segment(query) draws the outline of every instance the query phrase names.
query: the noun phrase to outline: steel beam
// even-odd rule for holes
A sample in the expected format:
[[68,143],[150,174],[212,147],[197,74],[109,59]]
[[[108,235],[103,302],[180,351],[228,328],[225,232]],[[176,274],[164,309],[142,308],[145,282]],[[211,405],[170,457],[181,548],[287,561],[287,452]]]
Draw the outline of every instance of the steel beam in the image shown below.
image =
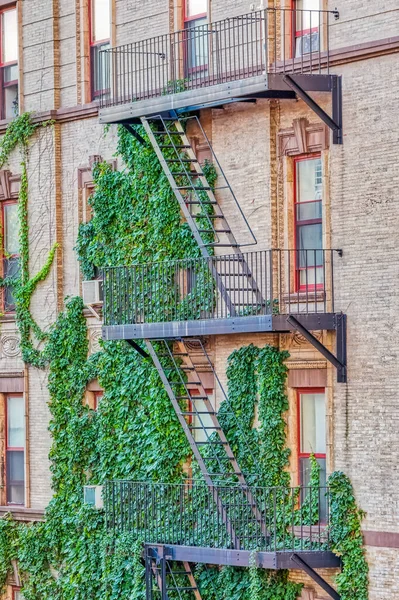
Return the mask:
[[332,586],[331,586],[313,569],[297,554],[292,554],[291,559],[298,567],[306,572],[333,600],[341,600],[341,597]]
[[[254,551],[244,550],[236,550],[217,548],[156,544],[146,544],[155,552],[159,559],[163,557],[167,560],[218,565],[249,567],[251,562],[251,556]],[[260,568],[276,570],[281,569],[297,569],[292,560],[292,552],[268,552],[260,551],[256,553],[256,565]],[[340,568],[341,564],[341,559],[329,551],[306,551],[296,553],[297,556],[301,557],[309,568]]]
[[123,126],[139,143],[145,146],[147,146],[147,142],[146,141],[135,129],[131,124],[125,123],[124,122]]
[[343,138],[342,129],[343,125],[342,102],[342,77],[334,75],[332,83],[332,118],[335,123],[339,124],[339,130],[333,130],[333,144],[343,144]]
[[347,319],[346,315],[342,314],[336,314],[337,324],[336,329],[337,333],[336,336],[337,358],[343,366],[338,367],[337,376],[337,381],[341,383],[346,383],[347,379],[347,367],[346,369],[347,361]]
[[143,350],[135,341],[131,339],[127,339],[126,341],[129,345],[133,347],[135,351],[136,351],[144,358],[149,358],[150,355]]
[[[287,319],[287,321],[292,328],[300,332],[326,359],[335,366],[339,374],[337,378],[338,382],[346,382],[346,364],[342,360],[342,350],[339,358],[335,356],[307,329],[293,316],[291,314]],[[345,337],[345,327],[341,324],[340,328],[342,337]],[[345,343],[341,340],[341,346]],[[337,347],[338,345],[338,338],[337,340]]]
[[333,140],[333,144],[342,144],[342,97],[341,80],[338,81],[338,76],[332,76],[332,80],[333,118],[330,117],[320,106],[290,75],[287,74],[283,76],[283,80],[327,125],[334,133]]

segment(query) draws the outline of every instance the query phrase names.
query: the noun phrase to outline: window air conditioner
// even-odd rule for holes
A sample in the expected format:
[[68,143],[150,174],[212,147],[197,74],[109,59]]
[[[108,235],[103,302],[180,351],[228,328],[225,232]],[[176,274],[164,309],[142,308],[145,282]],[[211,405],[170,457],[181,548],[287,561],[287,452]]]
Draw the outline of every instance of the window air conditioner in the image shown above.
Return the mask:
[[103,280],[92,280],[88,281],[82,281],[82,291],[83,301],[85,305],[101,304],[103,301]]
[[99,485],[95,486],[88,485],[83,487],[84,495],[84,503],[92,506],[97,509],[101,509],[104,507],[102,494],[103,486]]

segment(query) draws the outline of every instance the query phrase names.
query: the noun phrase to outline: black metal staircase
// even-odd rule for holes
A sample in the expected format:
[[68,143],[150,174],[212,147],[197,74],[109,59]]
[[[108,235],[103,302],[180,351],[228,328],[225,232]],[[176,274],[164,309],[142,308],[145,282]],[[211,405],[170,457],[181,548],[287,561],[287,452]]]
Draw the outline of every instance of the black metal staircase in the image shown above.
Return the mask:
[[[237,481],[263,535],[268,535],[266,526],[250,490],[244,474],[241,469],[219,422],[215,406],[211,401],[203,384],[188,345],[189,340],[181,338],[171,343],[163,339],[155,341],[146,340],[147,347],[165,387],[179,421],[182,426],[202,474],[208,486],[223,521],[236,547],[240,547],[240,542],[229,517],[230,505],[216,487],[219,483]],[[212,373],[215,381],[222,393],[226,408],[225,413],[240,428],[239,423],[214,369],[210,358],[201,339],[195,339],[196,349],[200,350],[201,364],[205,364]],[[245,451],[250,454],[251,450],[248,446]],[[184,375],[190,373],[190,378]]]
[[[212,274],[231,315],[235,316],[234,306],[237,302],[232,301],[231,295],[244,294],[254,296],[254,302],[260,306],[264,305],[264,300],[240,247],[257,243],[256,239],[211,146],[210,142],[197,117],[179,119],[177,115],[173,118],[153,117],[149,119],[142,117],[141,121],[152,145],[159,159],[165,174],[178,201],[183,214],[204,257],[211,257],[212,249],[223,248],[236,255],[236,263],[229,261],[230,272],[218,273],[217,268],[212,268]],[[220,184],[214,189],[210,185],[185,132],[188,120],[194,121],[197,130],[201,132],[202,139],[218,168]],[[249,234],[250,242],[236,239],[214,192],[226,194],[229,205],[236,210],[236,217],[242,221],[243,228]],[[231,287],[225,287],[225,276],[230,275]],[[237,277],[240,277],[240,288],[236,284]],[[245,286],[241,284],[245,276]]]
[[155,546],[145,545],[145,552],[146,580],[146,596],[147,600],[171,600],[171,598],[178,600],[186,600],[188,597],[197,600],[203,600],[189,562],[185,561],[174,562],[168,558],[167,547],[163,546]]

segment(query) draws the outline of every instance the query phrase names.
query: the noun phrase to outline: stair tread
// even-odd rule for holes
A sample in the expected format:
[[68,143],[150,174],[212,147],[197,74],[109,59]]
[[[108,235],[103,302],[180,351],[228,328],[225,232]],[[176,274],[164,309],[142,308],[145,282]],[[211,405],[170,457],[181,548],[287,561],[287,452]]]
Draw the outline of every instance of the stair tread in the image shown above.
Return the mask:
[[177,145],[169,144],[162,144],[164,145],[159,145],[159,148],[168,148],[185,149],[189,149],[193,147],[190,145],[185,145],[179,144],[181,145],[175,144]]

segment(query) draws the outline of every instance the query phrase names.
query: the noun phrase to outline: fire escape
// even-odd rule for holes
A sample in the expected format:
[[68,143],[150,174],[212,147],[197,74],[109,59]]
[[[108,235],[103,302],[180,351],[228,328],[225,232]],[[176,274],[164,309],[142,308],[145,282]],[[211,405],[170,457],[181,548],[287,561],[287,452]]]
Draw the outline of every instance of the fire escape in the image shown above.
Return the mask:
[[[109,529],[144,532],[147,598],[202,597],[191,564],[248,566],[251,553],[256,550],[259,567],[303,569],[335,600],[340,597],[314,569],[339,567],[340,562],[329,549],[328,528],[319,524],[329,519],[326,513],[317,523],[305,523],[297,509],[296,491],[268,490],[251,485],[232,450],[202,376],[204,365],[218,386],[226,415],[238,425],[204,342],[204,336],[242,332],[299,332],[336,367],[338,382],[346,382],[346,316],[334,310],[333,271],[339,250],[284,250],[244,251],[244,247],[257,242],[197,116],[199,110],[237,102],[255,102],[259,98],[302,98],[332,130],[334,143],[342,143],[341,78],[329,73],[328,28],[336,13],[313,11],[309,18],[318,24],[318,38],[310,37],[308,50],[296,58],[288,34],[295,11],[266,9],[215,23],[107,50],[102,56],[109,79],[100,114],[100,122],[122,124],[140,143],[152,145],[201,252],[201,258],[106,269],[104,276],[104,339],[124,339],[155,364],[199,468],[205,483],[179,486],[109,482],[105,502],[115,507],[106,513]],[[220,173],[215,188],[210,184],[186,133],[194,125]],[[206,57],[206,68],[191,74],[185,71],[186,55],[194,43]],[[336,331],[336,353],[332,353],[311,333],[318,330]],[[308,93],[316,91],[332,94],[332,116],[328,115]],[[323,284],[321,292],[307,280],[317,265]],[[306,277],[305,291],[299,289],[295,274],[300,261]],[[276,503],[288,513],[284,528],[275,520]],[[179,531],[163,516],[179,509]],[[329,491],[319,491],[318,505],[321,513]],[[166,290],[176,298],[172,305],[163,301]],[[218,200],[222,197],[230,216],[229,220]],[[215,534],[207,542],[205,531]],[[146,351],[136,341],[145,340]],[[206,527],[200,524],[206,515]]]

